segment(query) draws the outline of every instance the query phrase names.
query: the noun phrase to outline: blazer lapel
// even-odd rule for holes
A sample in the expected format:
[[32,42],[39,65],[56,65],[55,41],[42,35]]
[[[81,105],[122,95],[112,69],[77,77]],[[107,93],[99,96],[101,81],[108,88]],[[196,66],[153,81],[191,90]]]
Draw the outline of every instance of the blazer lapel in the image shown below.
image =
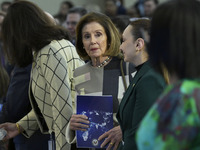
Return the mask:
[[[122,117],[123,111],[125,106],[128,101],[130,96],[135,90],[136,89],[134,89],[137,84],[138,80],[150,69],[149,63],[147,62],[145,62],[141,68],[136,74],[134,78],[132,80],[126,92],[125,93],[123,98],[121,102],[119,112],[121,117]],[[134,100],[135,102],[135,99]]]

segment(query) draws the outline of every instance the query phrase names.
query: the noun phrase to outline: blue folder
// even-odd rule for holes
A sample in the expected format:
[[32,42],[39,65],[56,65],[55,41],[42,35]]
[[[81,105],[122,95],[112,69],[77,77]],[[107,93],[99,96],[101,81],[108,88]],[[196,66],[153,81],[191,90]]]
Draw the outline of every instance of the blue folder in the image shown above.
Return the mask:
[[100,148],[100,146],[103,142],[103,140],[98,142],[98,138],[104,133],[108,131],[113,128],[113,100],[112,96],[108,95],[100,96],[92,96],[82,95],[78,95],[77,98],[77,114],[81,114],[87,116],[90,122],[89,126],[91,126],[86,130],[88,131],[82,131],[78,130],[76,131],[77,145],[78,148]]

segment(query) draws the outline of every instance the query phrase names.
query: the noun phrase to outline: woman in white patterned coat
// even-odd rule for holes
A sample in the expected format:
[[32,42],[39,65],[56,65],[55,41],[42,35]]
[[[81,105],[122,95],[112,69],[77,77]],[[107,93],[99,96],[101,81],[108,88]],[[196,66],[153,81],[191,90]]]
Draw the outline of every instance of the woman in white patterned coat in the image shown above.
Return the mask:
[[74,91],[71,91],[73,74],[74,69],[82,65],[84,63],[80,59],[73,45],[68,40],[69,38],[66,30],[61,27],[55,25],[52,21],[39,7],[32,3],[27,1],[17,1],[11,5],[5,18],[2,28],[2,32],[5,49],[7,55],[10,59],[12,63],[16,64],[21,67],[25,66],[33,61],[29,89],[29,95],[33,109],[23,118],[16,123],[7,123],[0,125],[0,128],[4,127],[7,131],[6,139],[12,138],[21,133],[29,138],[39,127],[43,133],[48,133],[53,134],[53,140],[55,132],[56,150],[65,150],[70,149],[70,145],[65,141],[65,129],[73,112],[72,109],[72,100],[74,97]]

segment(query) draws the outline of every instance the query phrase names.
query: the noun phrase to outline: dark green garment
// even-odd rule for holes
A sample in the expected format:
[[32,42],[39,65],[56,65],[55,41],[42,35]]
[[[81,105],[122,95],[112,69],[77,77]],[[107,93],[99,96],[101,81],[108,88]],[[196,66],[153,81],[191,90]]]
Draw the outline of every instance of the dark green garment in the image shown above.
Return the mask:
[[120,145],[118,149],[121,150],[137,150],[137,148],[135,142],[135,133],[140,123],[140,122],[148,110],[162,92],[165,86],[165,82],[163,78],[156,72],[153,69],[150,65],[149,62],[145,62],[140,68],[133,79],[132,80],[122,100],[117,114],[117,118],[121,127],[123,135],[123,144]]

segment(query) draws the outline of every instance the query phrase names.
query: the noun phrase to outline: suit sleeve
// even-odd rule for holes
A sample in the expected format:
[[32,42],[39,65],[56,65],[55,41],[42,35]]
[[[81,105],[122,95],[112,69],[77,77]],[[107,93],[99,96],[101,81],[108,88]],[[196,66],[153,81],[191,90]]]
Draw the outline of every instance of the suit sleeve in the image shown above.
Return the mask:
[[27,114],[31,109],[31,107],[29,99],[28,92],[30,77],[31,64],[25,68],[21,68],[15,67],[14,70],[11,80],[6,97],[6,101],[4,105],[4,112],[6,119],[6,121],[13,122],[15,122],[19,120]]

